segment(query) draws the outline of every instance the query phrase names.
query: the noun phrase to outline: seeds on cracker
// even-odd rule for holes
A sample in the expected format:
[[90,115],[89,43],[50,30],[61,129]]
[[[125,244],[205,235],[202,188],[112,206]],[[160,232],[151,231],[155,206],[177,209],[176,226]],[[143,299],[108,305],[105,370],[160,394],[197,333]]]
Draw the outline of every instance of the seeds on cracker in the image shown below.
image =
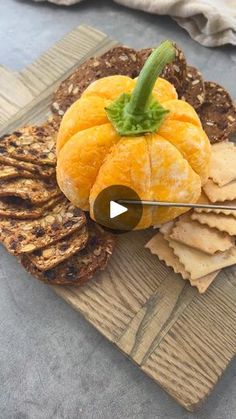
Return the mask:
[[[52,106],[52,113],[62,116],[74,101],[78,99],[86,88],[94,81],[103,77],[120,74],[134,78],[138,76],[146,60],[153,50],[150,48],[137,51],[133,49],[121,46],[110,49],[100,57],[94,57],[89,59],[76,69],[68,78],[63,81],[54,95]],[[176,57],[174,61],[166,66],[161,76],[173,83],[179,91],[181,87],[186,73],[186,61],[182,51],[176,44],[175,46]]]
[[38,269],[42,271],[45,271],[53,268],[76,253],[84,248],[88,240],[88,231],[86,226],[85,226],[77,231],[77,230],[69,236],[63,239],[58,242],[46,247],[46,248],[38,250],[28,255],[28,257],[32,264]]
[[195,67],[187,66],[185,79],[183,84],[181,93],[180,97],[181,99],[186,101],[192,105],[195,109],[198,109],[203,103],[205,99],[205,90],[204,81],[201,73]]
[[55,206],[58,202],[62,200],[61,196],[56,197],[51,199],[45,203],[41,205],[33,205],[27,201],[23,200],[20,198],[10,196],[12,197],[2,197],[0,200],[0,216],[6,218],[6,217],[20,219],[36,219],[42,217],[45,211]]
[[61,121],[61,117],[59,115],[53,114],[49,116],[45,124],[46,125],[50,124],[49,125],[51,126],[52,130],[54,130],[56,133],[57,134]]
[[226,185],[232,181],[236,179],[236,148],[233,142],[221,142],[223,143],[214,144],[212,147],[212,152],[209,177],[216,183],[221,187]]
[[78,99],[86,88],[94,81],[103,77],[120,74],[129,76],[134,78],[139,74],[141,66],[141,60],[139,59],[137,51],[133,49],[119,46],[111,49],[105,53],[100,57],[94,57],[87,60],[74,71],[68,78],[63,81],[54,95],[52,107],[52,113],[62,116],[74,101]]
[[217,214],[210,212],[212,213],[199,213],[193,212],[192,216],[192,220],[195,220],[202,224],[204,224],[212,228],[218,229],[219,231],[227,233],[231,236],[232,236],[236,235],[236,219],[235,217],[231,215]]
[[42,271],[36,268],[31,262],[27,254],[20,259],[24,267],[34,276],[44,282],[53,285],[80,285],[90,279],[97,271],[104,270],[113,251],[115,242],[112,235],[101,230],[93,222],[93,225],[89,227],[89,240],[86,247],[55,267],[46,271]]
[[41,126],[28,126],[21,128],[17,131],[8,136],[4,136],[0,141],[0,155],[2,156],[6,155],[20,161],[26,161],[41,165],[50,165],[55,166],[56,162],[55,148],[56,136],[56,132],[51,124],[48,123]]
[[[186,68],[187,66],[185,57],[183,52],[178,45],[174,44],[175,48],[175,59],[171,63],[166,65],[161,75],[164,78],[173,84],[179,95],[182,90],[183,81],[186,77]],[[154,49],[148,48],[138,51],[138,56],[141,61],[141,65],[138,72],[139,73],[145,62]]]
[[[169,235],[169,238],[189,246],[200,250],[209,254],[213,254],[219,251],[224,251],[228,249],[234,245],[234,239],[228,234],[224,232],[218,230],[214,228],[209,228],[209,226],[203,225],[198,222],[192,220],[197,220],[199,218],[194,218],[194,214],[192,219],[190,214],[185,214],[177,221],[174,227]],[[197,214],[197,216],[202,216],[201,214]],[[236,219],[235,224],[236,226]]]
[[32,204],[41,204],[61,194],[55,180],[51,179],[46,181],[42,179],[32,179],[18,178],[16,179],[8,180],[0,182],[0,197],[14,196],[28,201]]
[[55,168],[49,165],[40,165],[15,159],[11,157],[10,157],[6,154],[2,155],[0,152],[0,163],[18,168],[34,174],[37,177],[47,178],[51,177],[56,174],[55,173]]
[[222,201],[232,200],[236,199],[236,180],[233,181],[224,186],[220,187],[210,179],[209,179],[205,185],[204,184],[203,189],[205,193],[210,200],[211,202],[216,203],[217,201],[224,202]]
[[2,164],[0,162],[0,181],[3,180],[16,178],[18,177],[33,178],[34,176],[32,173],[25,170],[23,170],[13,166]]
[[236,131],[236,110],[234,105],[232,99],[227,91],[221,86],[216,83],[212,82],[204,82],[205,90],[205,100],[202,106],[198,110],[199,115],[204,129],[212,143],[223,141],[228,138],[228,136]]
[[175,58],[170,64],[166,65],[161,75],[164,78],[174,85],[179,95],[182,88],[183,80],[185,79],[186,75],[186,70],[187,66],[185,57],[183,52],[180,47],[176,44],[174,44],[175,50]]
[[17,255],[23,253],[30,253],[38,249],[40,249],[58,241],[64,237],[68,236],[76,230],[80,229],[87,221],[83,212],[64,199],[64,200],[45,213],[43,217],[33,220],[0,219],[0,239],[9,252]]

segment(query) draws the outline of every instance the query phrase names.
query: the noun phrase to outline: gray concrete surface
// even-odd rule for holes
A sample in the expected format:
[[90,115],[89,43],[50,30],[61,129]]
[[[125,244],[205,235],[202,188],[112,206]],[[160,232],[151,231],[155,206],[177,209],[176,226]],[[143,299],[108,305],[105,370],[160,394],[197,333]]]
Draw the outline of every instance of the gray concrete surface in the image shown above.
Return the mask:
[[[30,278],[18,265],[15,259],[9,255],[1,247],[0,252],[0,419],[78,419],[127,419],[135,418],[142,419],[232,419],[236,417],[236,361],[232,362],[215,390],[198,413],[190,414],[179,406],[161,389],[112,346],[77,313],[69,306],[57,297],[50,288]],[[109,1],[88,1],[70,9],[49,5],[45,3],[35,4],[30,1],[10,0],[0,0],[0,62],[13,69],[21,69],[76,25],[83,23],[92,25],[125,43],[135,47],[154,45],[160,40],[166,38],[174,39],[182,45],[190,62],[199,66],[208,78],[217,80],[226,86],[236,98],[235,76],[236,72],[236,50],[231,47],[216,49],[205,49],[196,43],[168,17],[157,17],[123,8]]]

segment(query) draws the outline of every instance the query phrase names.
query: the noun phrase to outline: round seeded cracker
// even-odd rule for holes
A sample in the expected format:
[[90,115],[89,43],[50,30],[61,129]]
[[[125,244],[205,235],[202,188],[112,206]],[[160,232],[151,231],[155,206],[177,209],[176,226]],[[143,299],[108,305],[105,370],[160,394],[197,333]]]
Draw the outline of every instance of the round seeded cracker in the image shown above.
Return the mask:
[[[174,85],[179,95],[182,90],[183,83],[186,77],[186,69],[187,65],[185,57],[183,51],[178,47],[179,46],[175,44],[174,43],[176,56],[173,62],[165,66],[165,67],[161,75],[161,77],[162,77],[167,80]],[[146,48],[148,49],[143,49],[138,52],[141,62],[141,64],[140,71],[143,66],[145,62],[153,50],[152,48]]]
[[[55,92],[51,109],[53,113],[62,117],[67,109],[78,99],[86,88],[93,82],[98,79],[109,76],[118,74],[128,76],[135,79],[139,74],[146,60],[153,50],[152,48],[144,49],[137,51],[131,48],[120,46],[108,51],[100,57],[94,57],[87,60],[81,65],[66,79],[61,83],[57,91]],[[186,72],[186,61],[182,50],[175,44],[176,56],[174,62],[166,66],[161,76],[169,81],[173,83],[179,93],[181,91]]]
[[216,83],[208,81],[204,83],[205,87],[205,101],[198,111],[203,127],[209,138],[212,143],[223,141],[236,131],[236,110],[231,97],[227,91],[223,87]]
[[125,75],[135,78],[139,74],[140,68],[140,60],[137,53],[134,49],[123,47],[115,47],[104,54],[100,57],[94,57],[89,59],[76,69],[74,73],[62,82],[54,95],[52,106],[52,112],[61,116],[63,116],[65,112],[70,106],[74,102],[78,99],[86,88],[93,82],[98,79],[116,74]]
[[182,91],[180,95],[180,99],[187,101],[190,104],[196,109],[197,109],[204,103],[205,97],[205,90],[204,81],[202,75],[198,69],[194,67],[190,66],[187,66],[186,77],[184,82]]

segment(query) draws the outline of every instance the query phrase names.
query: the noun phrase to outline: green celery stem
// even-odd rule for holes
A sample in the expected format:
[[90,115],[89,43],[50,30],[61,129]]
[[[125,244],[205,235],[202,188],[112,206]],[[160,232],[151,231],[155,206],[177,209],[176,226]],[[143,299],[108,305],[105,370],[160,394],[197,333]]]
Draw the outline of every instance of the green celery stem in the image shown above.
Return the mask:
[[144,66],[139,75],[136,86],[132,93],[130,101],[127,105],[126,112],[130,115],[137,116],[142,115],[145,111],[147,106],[153,89],[155,84],[156,80],[161,73],[165,66],[172,61],[175,57],[175,50],[173,44],[169,41],[164,41],[159,47],[154,50],[147,60]]

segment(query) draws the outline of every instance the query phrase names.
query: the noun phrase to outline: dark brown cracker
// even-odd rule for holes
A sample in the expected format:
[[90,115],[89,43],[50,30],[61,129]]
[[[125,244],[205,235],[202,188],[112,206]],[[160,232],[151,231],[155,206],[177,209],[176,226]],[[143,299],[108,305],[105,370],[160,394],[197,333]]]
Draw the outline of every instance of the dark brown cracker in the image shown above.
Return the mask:
[[18,168],[18,169],[25,170],[31,173],[36,177],[48,178],[54,176],[55,174],[55,168],[49,165],[41,165],[34,164],[30,162],[26,162],[15,159],[7,155],[1,155],[1,152],[0,154],[0,163]]
[[56,242],[82,227],[87,222],[84,213],[80,210],[72,205],[69,201],[63,200],[50,210],[47,211],[44,216],[36,220],[0,219],[0,239],[9,252],[16,255],[24,253],[30,253],[36,250],[47,246]]
[[[139,58],[137,51],[131,48],[124,47],[122,46],[111,49],[101,56],[101,60],[103,61],[101,69],[103,72],[103,68],[108,74],[106,75],[114,75],[118,74],[122,75],[126,75],[132,78],[137,77],[140,71],[142,64]],[[109,73],[112,71],[112,74]]]
[[79,251],[83,249],[86,245],[89,236],[87,227],[85,226],[80,229],[81,230],[76,231],[69,236],[63,239],[58,242],[46,247],[46,248],[38,250],[30,254],[29,254],[28,258],[35,267],[41,271],[45,271],[53,268],[65,260],[69,258]]
[[113,251],[115,243],[114,237],[110,234],[103,231],[94,224],[89,229],[89,240],[86,247],[65,261],[61,263],[54,268],[46,271],[41,271],[32,264],[27,256],[23,256],[21,259],[23,266],[35,277],[42,281],[51,285],[81,285],[92,277],[97,271],[104,270]]
[[[174,43],[176,56],[174,61],[166,66],[160,76],[164,78],[174,85],[179,95],[182,90],[183,83],[186,77],[186,68],[187,66],[185,57],[183,51],[175,44]],[[141,63],[139,71],[139,73],[148,57],[151,53],[154,50],[150,48],[146,49],[141,49],[138,53]]]
[[139,74],[141,63],[138,57],[138,53],[134,49],[123,47],[115,47],[104,54],[100,57],[95,57],[91,58],[78,67],[73,74],[63,81],[54,95],[52,106],[52,112],[61,116],[62,116],[72,103],[76,101],[81,95],[84,90],[94,81],[103,77],[119,74],[129,76],[134,78]]
[[163,71],[162,73],[162,77],[172,82],[172,77],[176,78],[178,80],[179,86],[176,86],[176,89],[179,94],[180,89],[181,91],[183,80],[185,79],[186,75],[186,70],[187,66],[186,59],[182,50],[178,45],[174,44],[176,56],[174,61],[166,66]]
[[45,211],[55,206],[62,198],[61,196],[50,199],[50,200],[41,206],[37,205],[33,205],[28,202],[16,197],[6,197],[0,199],[0,217],[5,217],[20,219],[36,219],[42,217]]
[[139,72],[141,69],[144,65],[146,61],[151,54],[153,52],[154,48],[146,48],[142,49],[138,51],[138,56],[140,61],[140,65]]
[[[52,111],[56,114],[62,116],[72,103],[78,99],[86,88],[94,81],[100,78],[117,74],[126,75],[132,78],[134,78],[138,76],[146,60],[152,51],[150,48],[137,51],[133,49],[124,47],[115,47],[104,54],[100,57],[91,58],[78,67],[73,74],[63,81],[54,95],[52,107]],[[175,45],[176,51],[176,57],[173,63],[166,66],[162,74],[162,76],[174,84],[178,92],[180,91],[186,72],[186,61],[183,52],[179,47]]]
[[62,117],[56,114],[51,114],[53,115],[50,115],[47,121],[47,124],[50,124],[56,132],[58,132],[60,125]]
[[196,109],[197,109],[204,103],[205,97],[205,90],[204,81],[202,75],[197,68],[191,66],[187,66],[186,77],[183,84],[183,88],[180,97],[180,99],[187,101],[190,104]]
[[0,155],[3,156],[5,155],[21,161],[30,162],[39,165],[49,165],[56,166],[55,146],[56,142],[56,132],[52,124],[48,123],[41,126],[28,126],[21,128],[10,135],[6,135],[0,139]]
[[198,113],[200,117],[203,127],[209,138],[212,143],[223,141],[230,135],[236,131],[236,110],[234,105],[232,99],[227,91],[223,87],[218,84],[214,82],[205,82],[205,101],[202,106],[198,109]]
[[48,180],[38,179],[33,179],[18,178],[14,179],[6,180],[0,182],[0,197],[14,196],[28,201],[32,204],[41,204],[48,201],[53,198],[61,194],[60,190],[57,185],[56,180],[52,179]]
[[3,164],[0,163],[0,181],[3,180],[16,178],[18,177],[33,178],[34,176],[32,173],[25,170],[23,170],[13,166],[10,166]]

